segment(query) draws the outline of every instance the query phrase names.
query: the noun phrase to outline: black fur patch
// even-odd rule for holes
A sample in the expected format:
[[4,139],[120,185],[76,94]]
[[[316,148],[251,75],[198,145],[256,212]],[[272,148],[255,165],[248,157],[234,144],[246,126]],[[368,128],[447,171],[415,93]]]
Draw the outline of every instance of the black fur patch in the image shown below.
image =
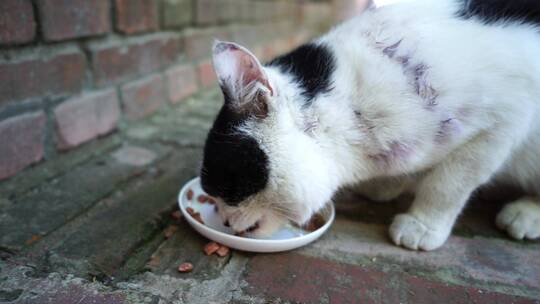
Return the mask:
[[486,24],[504,21],[512,21],[535,24],[540,25],[540,0],[459,0],[461,4],[461,9],[457,12],[458,16],[464,19],[476,18]]
[[302,94],[306,97],[309,104],[317,94],[329,92],[332,88],[331,76],[335,69],[335,59],[331,51],[327,46],[319,44],[309,43],[297,48],[289,53],[276,58],[267,64],[269,66],[277,66],[284,72],[291,73],[296,81],[298,82],[303,90]]
[[[229,205],[236,205],[247,197],[263,190],[266,186],[269,174],[268,170],[268,158],[265,152],[261,150],[256,140],[246,135],[238,134],[235,128],[245,121],[250,114],[237,112],[231,109],[230,103],[226,100],[217,117],[208,135],[204,149],[203,163],[201,173],[201,181],[203,189],[210,195],[222,198]],[[229,98],[225,93],[225,99]]]

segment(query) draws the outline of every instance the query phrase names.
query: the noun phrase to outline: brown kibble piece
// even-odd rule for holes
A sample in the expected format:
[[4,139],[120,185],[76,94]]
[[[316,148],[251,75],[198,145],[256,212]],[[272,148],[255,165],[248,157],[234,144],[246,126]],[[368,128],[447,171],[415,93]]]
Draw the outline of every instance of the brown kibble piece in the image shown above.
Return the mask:
[[204,203],[208,201],[208,196],[204,195],[200,195],[197,197],[197,201],[201,203]]
[[174,225],[171,225],[164,229],[164,235],[167,239],[173,236],[176,231],[178,230],[178,226]]
[[217,255],[221,257],[227,256],[229,254],[229,250],[230,251],[228,247],[221,245],[217,251],[216,252]]
[[30,245],[40,240],[43,237],[40,235],[32,235],[31,238],[26,241],[26,244],[29,245]]
[[196,212],[198,213],[193,214],[192,217],[197,221],[202,224],[204,224],[204,222],[201,217],[200,213]]
[[182,213],[178,210],[175,211],[171,213],[171,217],[176,220],[180,220],[182,217]]
[[179,265],[178,270],[179,272],[184,273],[191,272],[193,269],[193,265],[190,263],[183,263]]
[[187,192],[186,196],[188,200],[192,200],[193,196],[194,195],[193,190],[189,189]]
[[220,246],[218,243],[214,242],[208,242],[204,247],[204,251],[207,256],[209,256],[215,253],[220,247]]
[[246,233],[247,232],[244,231],[240,232],[235,232],[234,235],[237,236],[241,237],[245,237]]
[[325,221],[322,215],[318,214],[316,214],[302,227],[307,231],[308,231],[312,232],[318,229],[324,225],[325,223]]
[[204,223],[201,217],[199,212],[194,211],[194,209],[190,207],[187,207],[186,210],[194,219],[202,224],[204,224]]
[[208,197],[208,203],[214,205],[216,204],[216,202],[214,198],[210,197]]

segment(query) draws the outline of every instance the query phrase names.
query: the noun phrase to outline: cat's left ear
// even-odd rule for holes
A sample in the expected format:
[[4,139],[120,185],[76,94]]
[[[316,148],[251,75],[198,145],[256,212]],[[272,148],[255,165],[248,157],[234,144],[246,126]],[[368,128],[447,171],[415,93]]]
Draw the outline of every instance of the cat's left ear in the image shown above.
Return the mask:
[[274,91],[262,66],[256,57],[247,49],[235,43],[229,42],[215,41],[213,49],[213,63],[220,85],[224,91],[235,103],[243,104],[251,102],[253,98],[257,98],[261,94],[273,95]]

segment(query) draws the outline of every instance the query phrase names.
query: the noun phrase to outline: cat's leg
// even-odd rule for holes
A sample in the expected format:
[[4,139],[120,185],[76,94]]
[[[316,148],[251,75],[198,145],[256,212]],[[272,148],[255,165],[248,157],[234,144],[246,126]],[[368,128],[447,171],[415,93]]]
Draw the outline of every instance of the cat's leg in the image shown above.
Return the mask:
[[540,197],[525,197],[507,205],[501,210],[497,216],[496,221],[497,226],[502,230],[506,230],[509,235],[516,239],[535,239],[540,237]]
[[416,198],[407,213],[396,216],[390,228],[390,236],[395,243],[410,249],[432,250],[438,248],[445,242],[449,235],[456,219],[474,189],[486,182],[501,166],[510,153],[514,138],[510,136],[499,136],[495,133],[478,135],[473,139],[448,155],[444,160],[429,171],[420,182],[416,190]]
[[412,182],[408,178],[400,177],[396,177],[392,178],[377,178],[360,183],[359,185],[355,187],[354,191],[361,195],[366,197],[371,200],[376,201],[389,201],[394,199],[401,195],[404,192],[410,189]]

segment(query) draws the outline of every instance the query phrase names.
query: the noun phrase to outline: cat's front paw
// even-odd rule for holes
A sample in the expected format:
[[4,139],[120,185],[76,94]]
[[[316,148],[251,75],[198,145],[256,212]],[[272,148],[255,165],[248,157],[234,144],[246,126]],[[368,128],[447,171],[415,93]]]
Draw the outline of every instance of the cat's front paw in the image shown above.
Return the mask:
[[524,199],[509,204],[503,208],[497,216],[496,223],[499,228],[507,231],[509,235],[516,239],[535,239],[540,237],[540,204]]
[[390,236],[394,243],[399,246],[414,250],[424,250],[426,251],[433,250],[439,247],[445,242],[449,235],[450,231],[445,227],[435,228],[429,227],[412,215],[408,214],[400,214],[395,217],[391,226],[390,227]]

